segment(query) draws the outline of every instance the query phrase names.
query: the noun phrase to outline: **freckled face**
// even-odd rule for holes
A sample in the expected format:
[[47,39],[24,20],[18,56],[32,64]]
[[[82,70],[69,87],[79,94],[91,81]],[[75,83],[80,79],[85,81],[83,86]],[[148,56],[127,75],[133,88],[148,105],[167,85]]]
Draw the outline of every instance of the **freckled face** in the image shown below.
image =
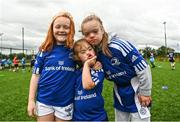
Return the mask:
[[56,40],[56,43],[59,44],[65,44],[67,40],[68,35],[70,31],[70,20],[68,18],[64,17],[59,17],[54,21],[53,26],[53,34]]

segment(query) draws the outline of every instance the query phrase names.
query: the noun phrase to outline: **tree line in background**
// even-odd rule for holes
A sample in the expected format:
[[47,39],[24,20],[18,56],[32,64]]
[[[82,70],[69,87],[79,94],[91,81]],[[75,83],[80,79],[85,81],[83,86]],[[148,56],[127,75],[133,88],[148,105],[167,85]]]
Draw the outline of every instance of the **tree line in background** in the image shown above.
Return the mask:
[[141,52],[141,53],[145,59],[149,59],[151,55],[151,53],[153,53],[155,58],[157,59],[155,60],[164,61],[168,61],[168,53],[170,52],[174,52],[175,56],[175,60],[178,62],[180,62],[180,53],[174,51],[176,50],[173,49],[168,47],[167,49],[165,46],[163,46],[159,47],[156,51],[156,49],[149,47],[144,48],[146,49],[140,49],[139,52]]

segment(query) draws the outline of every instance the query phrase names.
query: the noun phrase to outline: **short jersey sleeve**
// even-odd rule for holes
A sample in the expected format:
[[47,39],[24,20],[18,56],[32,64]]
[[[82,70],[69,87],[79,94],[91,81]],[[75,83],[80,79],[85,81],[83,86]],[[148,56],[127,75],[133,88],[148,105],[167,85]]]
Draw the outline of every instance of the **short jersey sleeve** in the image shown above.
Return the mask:
[[103,82],[105,76],[104,73],[103,69],[97,70],[95,70],[91,69],[91,73],[92,79],[95,83],[95,85],[96,85],[101,82]]
[[41,74],[43,67],[44,63],[44,59],[45,53],[42,52],[38,52],[37,57],[36,55],[36,59],[34,65],[33,74]]

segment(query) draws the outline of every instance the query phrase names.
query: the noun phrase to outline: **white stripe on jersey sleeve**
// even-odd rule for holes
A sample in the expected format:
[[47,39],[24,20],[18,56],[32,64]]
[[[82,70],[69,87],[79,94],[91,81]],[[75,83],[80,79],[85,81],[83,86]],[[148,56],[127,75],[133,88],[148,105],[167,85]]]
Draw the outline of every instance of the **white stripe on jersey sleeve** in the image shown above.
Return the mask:
[[92,80],[95,81],[98,79],[96,77],[92,77]]
[[104,72],[103,69],[98,69],[100,70],[91,70],[91,73],[92,75],[98,72]]
[[96,86],[100,81],[98,78],[98,73],[100,72],[104,72],[103,69],[99,69],[101,70],[91,70],[92,79],[94,82]]
[[134,66],[136,72],[138,72],[144,70],[147,66],[147,65],[144,60],[140,60],[142,61],[140,62]]
[[129,52],[133,50],[133,46],[132,48],[131,45],[129,45],[126,41],[122,40],[111,40],[110,44],[110,48],[111,47],[115,48],[122,52],[123,56],[125,57]]
[[100,81],[98,79],[95,83],[96,86]]
[[144,66],[147,67],[147,63],[143,60],[141,61]]
[[117,44],[122,47],[125,51],[129,53],[132,49],[130,46],[131,45],[127,45],[128,43],[127,44],[122,41],[117,41],[113,40],[112,42]]
[[123,55],[124,56],[128,55],[127,54],[124,50],[123,52],[123,49],[119,46],[116,44],[112,44],[112,43],[108,46],[114,48],[120,51]]
[[96,70],[96,72],[104,72],[103,69],[99,69],[101,70]]
[[93,77],[92,75],[92,79],[94,82],[96,86],[99,82],[100,82],[98,78],[97,80],[97,77]]
[[43,52],[40,52],[40,55],[38,56],[42,57],[43,56]]
[[137,67],[140,72],[142,69],[138,63],[137,66]]
[[139,71],[137,67],[138,66],[133,66],[136,72],[138,72]]
[[120,39],[118,40],[113,40],[110,42],[114,42],[118,44],[123,45],[123,47],[128,49],[129,51],[133,50],[133,48],[127,41]]
[[126,41],[121,39],[122,43],[123,43],[132,50],[133,50],[133,47]]
[[37,74],[39,74],[39,68],[37,68],[36,73]]
[[144,68],[143,68],[144,70],[147,66],[147,65],[144,60],[141,60],[141,64],[142,64]]
[[129,48],[127,47],[121,43],[116,41],[112,41],[111,43],[117,44],[119,46],[127,53],[128,53],[132,50],[127,49]]
[[39,74],[39,68],[34,67],[33,72],[33,74]]
[[140,67],[143,69],[146,67],[141,63],[139,63]]

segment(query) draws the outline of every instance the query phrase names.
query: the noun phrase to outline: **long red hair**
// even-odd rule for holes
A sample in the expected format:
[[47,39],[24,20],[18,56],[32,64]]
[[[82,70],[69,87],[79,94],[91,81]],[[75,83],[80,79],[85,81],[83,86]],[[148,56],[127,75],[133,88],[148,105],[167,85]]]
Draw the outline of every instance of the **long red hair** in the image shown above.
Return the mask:
[[66,12],[61,12],[54,17],[53,18],[53,19],[48,30],[47,35],[44,42],[43,42],[39,48],[40,51],[48,51],[52,50],[53,46],[56,42],[56,40],[53,35],[53,25],[55,20],[59,17],[65,17],[69,19],[70,21],[70,31],[67,38],[66,45],[68,48],[72,48],[74,40],[75,28],[74,22],[72,17],[70,13]]

